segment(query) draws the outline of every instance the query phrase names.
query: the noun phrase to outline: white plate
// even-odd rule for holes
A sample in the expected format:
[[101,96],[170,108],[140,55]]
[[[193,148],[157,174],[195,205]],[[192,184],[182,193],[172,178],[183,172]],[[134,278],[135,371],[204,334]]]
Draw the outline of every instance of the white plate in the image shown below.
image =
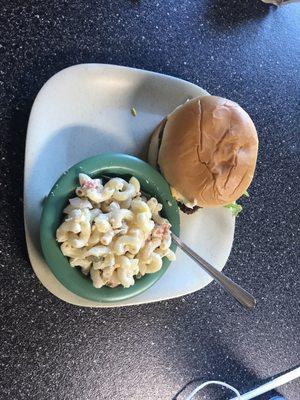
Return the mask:
[[[57,297],[67,302],[81,306],[102,307],[129,305],[152,302],[181,296],[203,288],[210,282],[211,278],[178,249],[177,257],[163,277],[151,288],[140,295],[125,301],[110,304],[93,302],[82,298],[70,292],[58,282],[44,261],[40,251],[39,238],[39,223],[43,199],[59,176],[72,165],[87,157],[103,152],[114,151],[132,154],[144,158],[150,133],[166,114],[190,98],[207,94],[206,90],[185,81],[152,72],[104,64],[82,64],[65,69],[55,75],[43,86],[33,105],[28,126],[26,146],[24,187],[24,211],[27,246],[31,263],[36,275],[45,287]],[[228,209],[222,208],[201,210],[191,216],[181,215],[181,238],[208,261],[221,270],[227,261],[232,246],[235,221]],[[137,116],[133,117],[130,111],[133,106],[137,109]]]

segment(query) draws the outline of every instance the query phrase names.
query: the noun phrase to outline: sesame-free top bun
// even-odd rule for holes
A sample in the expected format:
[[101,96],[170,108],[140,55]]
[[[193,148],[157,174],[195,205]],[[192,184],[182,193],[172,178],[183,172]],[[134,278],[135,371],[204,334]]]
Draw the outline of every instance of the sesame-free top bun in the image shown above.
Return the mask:
[[[152,164],[153,162],[153,149],[156,148],[157,164],[166,179],[172,188],[189,202],[201,207],[212,207],[226,205],[235,201],[246,191],[252,181],[256,164],[258,148],[258,139],[256,129],[250,117],[238,104],[226,99],[214,96],[204,96],[189,101],[176,109],[169,115],[152,135],[149,154],[152,153]],[[159,131],[162,132],[158,141]]]

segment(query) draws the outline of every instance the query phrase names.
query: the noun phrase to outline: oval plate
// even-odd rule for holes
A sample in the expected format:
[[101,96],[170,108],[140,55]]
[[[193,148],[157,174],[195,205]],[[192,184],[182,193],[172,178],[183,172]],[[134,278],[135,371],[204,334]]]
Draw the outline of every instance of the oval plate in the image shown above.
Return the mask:
[[[131,154],[145,159],[149,135],[161,120],[176,107],[190,98],[209,94],[204,90],[191,83],[165,75],[124,67],[100,64],[82,64],[65,69],[53,76],[41,89],[33,105],[28,126],[26,145],[24,188],[24,212],[27,246],[32,267],[43,285],[56,296],[63,300],[76,305],[95,307],[103,307],[129,305],[153,302],[181,296],[203,288],[210,282],[211,278],[178,249],[177,258],[158,282],[145,292],[132,298],[114,303],[101,303],[85,299],[69,291],[57,280],[43,259],[39,243],[39,226],[43,200],[61,173],[74,164],[88,157],[101,153],[111,151]],[[230,253],[233,241],[235,221],[227,208],[201,210],[191,216],[180,214],[181,238],[204,258],[220,270],[224,267]],[[133,106],[137,112],[136,118],[130,113]]]
[[[74,196],[74,192],[78,184],[78,173],[84,173],[94,178],[101,177],[101,173],[128,179],[134,175],[140,182],[142,190],[158,199],[163,206],[162,215],[169,220],[172,226],[172,231],[179,236],[179,212],[177,204],[171,194],[169,186],[163,177],[148,164],[138,158],[123,154],[113,153],[105,153],[84,160],[73,166],[60,177],[51,190],[43,207],[40,229],[40,235],[42,250],[48,265],[59,281],[68,289],[77,295],[89,300],[108,302],[124,300],[141,293],[152,286],[166,271],[171,262],[164,257],[162,267],[157,273],[147,274],[140,279],[136,279],[135,284],[129,288],[119,286],[115,288],[103,287],[99,289],[94,288],[91,279],[83,275],[79,269],[70,267],[68,258],[63,255],[56,240],[56,231],[61,223],[63,216],[63,210],[68,203],[68,199]],[[171,248],[174,252],[177,248],[172,242]]]

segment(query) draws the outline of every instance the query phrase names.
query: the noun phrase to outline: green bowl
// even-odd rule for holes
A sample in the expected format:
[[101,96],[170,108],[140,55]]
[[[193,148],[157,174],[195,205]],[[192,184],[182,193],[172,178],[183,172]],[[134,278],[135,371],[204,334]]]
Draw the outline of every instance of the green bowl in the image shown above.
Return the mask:
[[[172,231],[179,236],[179,212],[176,202],[171,195],[169,186],[162,176],[148,164],[141,160],[129,155],[113,153],[105,153],[86,159],[73,166],[60,177],[51,190],[44,204],[40,226],[40,238],[42,250],[47,264],[58,280],[70,291],[86,299],[102,302],[113,302],[127,299],[141,293],[152,286],[166,271],[171,262],[164,257],[162,269],[153,274],[148,274],[137,280],[133,286],[129,288],[118,287],[114,288],[104,287],[98,289],[93,287],[91,279],[83,275],[79,269],[71,267],[67,258],[61,253],[59,245],[56,240],[56,230],[63,220],[63,209],[68,203],[68,199],[74,196],[75,189],[78,185],[78,173],[85,173],[94,178],[106,174],[127,178],[134,175],[140,181],[142,190],[156,197],[163,205],[162,215],[168,219],[172,225]],[[172,242],[171,248],[174,252],[177,248]]]

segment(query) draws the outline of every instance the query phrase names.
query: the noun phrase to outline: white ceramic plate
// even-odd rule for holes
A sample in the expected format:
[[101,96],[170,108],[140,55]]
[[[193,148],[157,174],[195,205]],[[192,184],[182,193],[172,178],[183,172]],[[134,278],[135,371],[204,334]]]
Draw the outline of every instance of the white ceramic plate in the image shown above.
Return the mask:
[[[159,281],[151,288],[140,295],[122,302],[106,304],[93,302],[82,298],[70,292],[58,282],[45,263],[41,254],[39,240],[39,223],[43,199],[59,176],[72,165],[83,159],[103,152],[112,151],[127,153],[144,158],[150,133],[166,114],[190,98],[207,94],[206,90],[182,80],[152,72],[104,64],[82,64],[65,69],[55,75],[43,86],[33,105],[28,126],[26,146],[24,190],[24,211],[27,246],[31,263],[36,275],[45,287],[57,297],[67,302],[81,306],[100,307],[122,306],[152,302],[181,296],[203,288],[210,282],[211,278],[178,249],[177,259]],[[222,208],[201,210],[191,216],[181,214],[181,238],[204,258],[220,270],[224,267],[232,246],[235,222],[229,210]],[[132,106],[136,108],[137,116],[133,117],[131,113]]]

